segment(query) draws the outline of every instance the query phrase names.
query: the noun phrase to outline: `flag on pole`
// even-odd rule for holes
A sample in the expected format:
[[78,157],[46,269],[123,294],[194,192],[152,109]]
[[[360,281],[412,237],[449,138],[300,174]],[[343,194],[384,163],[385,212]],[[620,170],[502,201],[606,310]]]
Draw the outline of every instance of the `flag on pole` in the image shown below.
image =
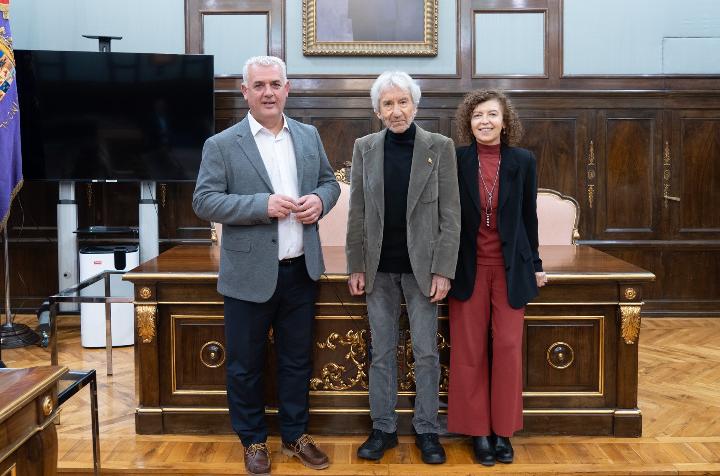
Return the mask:
[[21,158],[19,109],[17,91],[15,80],[15,65],[9,21],[9,8],[10,0],[0,0],[0,221],[0,232],[6,226],[13,198],[19,191],[23,183]]

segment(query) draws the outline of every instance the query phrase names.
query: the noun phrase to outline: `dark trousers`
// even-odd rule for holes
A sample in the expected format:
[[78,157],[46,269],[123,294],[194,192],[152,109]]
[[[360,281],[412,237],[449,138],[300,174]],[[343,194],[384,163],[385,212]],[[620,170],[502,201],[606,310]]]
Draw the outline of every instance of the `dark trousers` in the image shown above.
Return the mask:
[[306,432],[309,411],[308,396],[312,367],[312,356],[314,309],[317,292],[317,283],[308,276],[304,258],[289,264],[280,264],[277,285],[274,295],[265,303],[255,303],[224,296],[224,315],[227,356],[227,393],[232,426],[245,446],[266,441],[268,432],[264,416],[265,412],[263,371],[267,364],[266,351],[269,328],[273,329],[274,344],[277,354],[277,378],[281,439],[286,442],[294,441]]

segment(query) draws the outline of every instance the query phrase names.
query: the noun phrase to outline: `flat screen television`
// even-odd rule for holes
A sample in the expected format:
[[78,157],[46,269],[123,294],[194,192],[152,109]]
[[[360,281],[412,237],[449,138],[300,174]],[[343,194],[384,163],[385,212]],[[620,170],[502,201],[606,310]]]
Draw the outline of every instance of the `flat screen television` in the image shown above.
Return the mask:
[[209,55],[192,55],[16,50],[15,56],[21,123],[23,173],[25,180],[110,181],[195,181],[198,172],[203,143],[214,132],[214,76],[213,57]]

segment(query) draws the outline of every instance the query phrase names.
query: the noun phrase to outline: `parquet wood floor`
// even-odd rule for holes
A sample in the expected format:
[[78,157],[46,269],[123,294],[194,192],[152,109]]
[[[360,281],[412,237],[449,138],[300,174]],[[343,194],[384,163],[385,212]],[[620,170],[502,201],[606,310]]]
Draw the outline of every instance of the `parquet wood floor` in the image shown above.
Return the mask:
[[[280,454],[278,438],[270,438],[274,475],[471,475],[491,473],[534,475],[699,475],[720,474],[720,319],[645,319],[642,324],[639,369],[639,405],[643,412],[643,438],[520,436],[513,439],[516,452],[515,464],[486,468],[473,463],[469,440],[460,438],[443,438],[449,462],[439,467],[423,465],[411,437],[401,437],[399,448],[389,451],[380,463],[357,460],[355,453],[362,437],[315,437],[319,444],[331,456],[332,466],[321,472],[307,470],[297,462]],[[132,348],[115,348],[114,353],[114,377],[105,376],[105,349],[84,349],[79,345],[79,319],[63,317],[60,323],[60,362],[75,369],[94,368],[98,371],[99,401],[103,474],[124,475],[170,474],[181,476],[243,474],[242,446],[233,436],[199,436],[177,435],[147,436],[134,434],[134,373]],[[64,405],[59,427],[59,472],[64,475],[90,475],[92,463],[88,389],[84,389]],[[8,366],[21,367],[46,364],[49,360],[47,350],[34,347],[2,351],[2,357]],[[20,316],[19,321],[33,323],[30,317]]]

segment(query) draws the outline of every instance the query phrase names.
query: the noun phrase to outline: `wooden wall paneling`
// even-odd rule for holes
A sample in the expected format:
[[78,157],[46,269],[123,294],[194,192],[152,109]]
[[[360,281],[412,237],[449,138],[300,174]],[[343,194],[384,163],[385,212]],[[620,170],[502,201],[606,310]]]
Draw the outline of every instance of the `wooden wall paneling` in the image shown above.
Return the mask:
[[720,242],[714,245],[703,247],[697,246],[667,247],[662,250],[661,263],[664,278],[660,286],[663,292],[662,299],[670,299],[675,302],[673,306],[676,310],[678,307],[695,312],[720,315],[720,279],[716,278],[720,275]]
[[[352,158],[354,142],[358,138],[371,133],[372,129],[372,119],[369,117],[321,117],[315,116],[310,119],[309,123],[317,128],[322,140],[329,161],[334,171],[345,167],[345,162],[351,162]],[[332,111],[330,112],[334,114],[341,111]]]
[[[14,199],[8,221],[8,243],[11,309],[16,312],[34,312],[49,295],[56,293],[58,289],[57,276],[57,248],[56,205],[58,198],[58,185],[53,182],[32,182],[26,181]],[[0,275],[0,293],[4,299],[5,281],[5,272]],[[5,269],[4,253],[0,250],[0,271]],[[3,300],[2,314],[5,310]],[[1,237],[0,246],[4,247]]]
[[[418,126],[419,126],[427,131],[435,133],[443,133],[447,135],[446,131],[441,130],[440,124],[440,120],[438,117],[432,118],[427,116],[423,117],[425,115],[419,112],[415,120]],[[426,111],[422,111],[423,113]]]
[[662,148],[661,144],[662,126],[661,113],[657,111],[606,110],[599,112],[596,148],[596,160],[598,164],[598,184],[596,188],[596,238],[615,239],[649,239],[658,237],[660,230],[660,220],[657,196],[660,181],[657,176],[661,167]]
[[584,181],[582,175],[584,168],[584,146],[587,136],[587,118],[588,114],[584,111],[551,111],[523,110],[521,114],[521,119],[525,132],[522,142],[522,146],[532,151],[538,162],[538,187],[554,189],[581,202],[584,194],[582,188]]
[[[13,312],[33,313],[48,297],[58,291],[57,248],[57,241],[48,237],[38,238],[18,239],[10,237],[8,245],[11,307]],[[4,270],[5,264],[4,253],[0,252],[0,278],[0,285],[2,300],[0,313],[5,314],[5,275]],[[0,247],[5,245],[0,238]]]
[[192,208],[192,197],[195,186],[195,182],[175,182],[177,183],[158,184],[157,198],[160,223],[160,241],[166,243],[175,244],[200,240],[209,242],[210,236],[208,223],[198,218]]
[[679,110],[672,113],[674,128],[670,155],[666,160],[670,161],[670,166],[666,168],[671,172],[669,195],[679,197],[680,201],[666,200],[666,205],[672,215],[674,223],[672,237],[682,239],[720,239],[720,212],[718,208],[720,204],[720,111]]

